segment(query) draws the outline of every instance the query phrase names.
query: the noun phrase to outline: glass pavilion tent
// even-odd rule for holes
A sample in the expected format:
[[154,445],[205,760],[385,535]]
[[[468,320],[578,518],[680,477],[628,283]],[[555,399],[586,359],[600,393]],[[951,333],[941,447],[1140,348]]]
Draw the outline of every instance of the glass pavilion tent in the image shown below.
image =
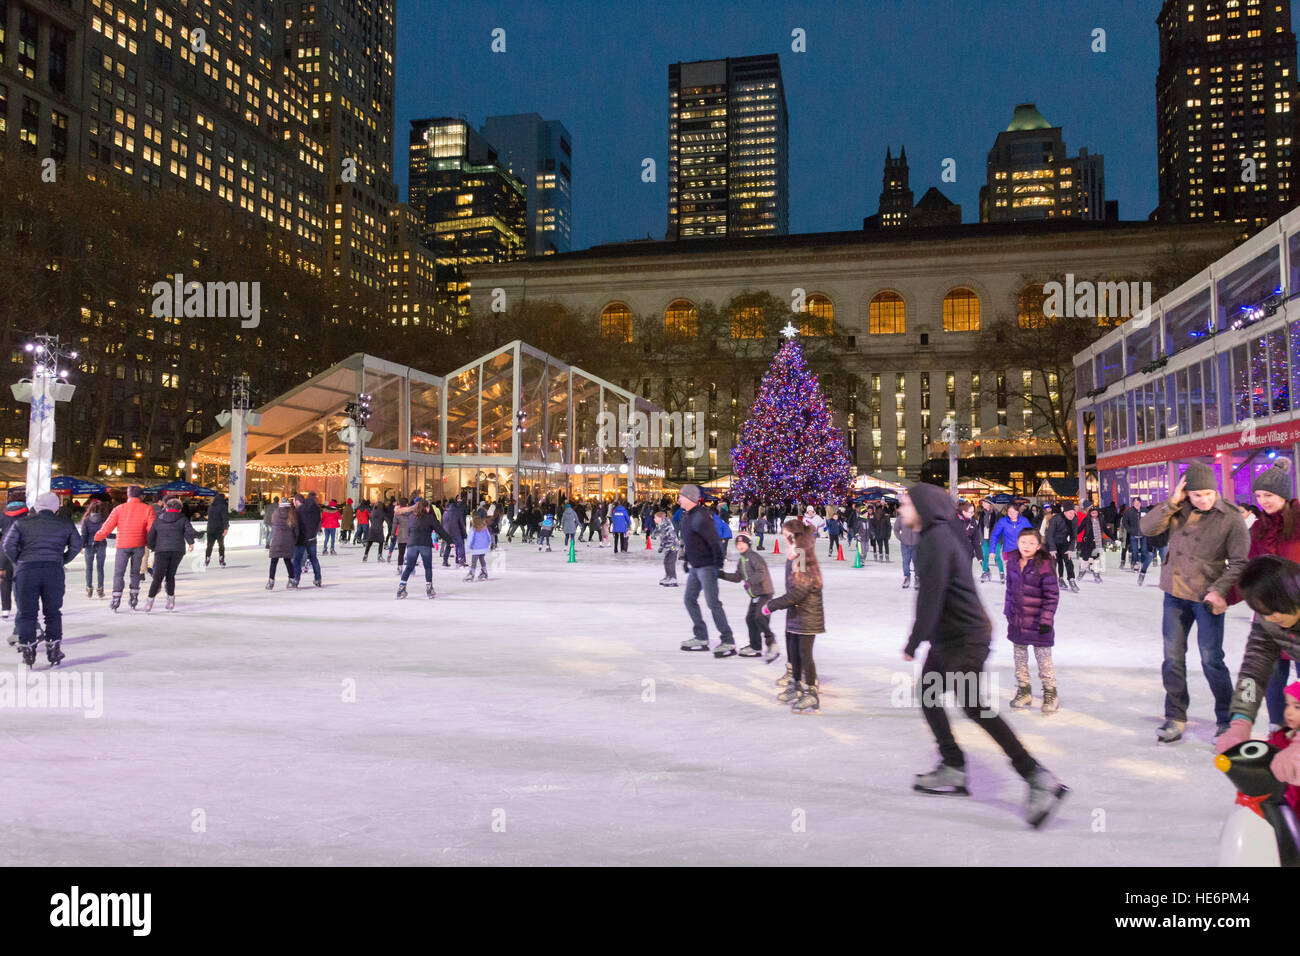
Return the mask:
[[[256,409],[263,417],[247,434],[247,501],[314,489],[323,500],[346,498],[347,448],[338,433],[348,424],[344,406],[362,394],[370,395],[369,438],[362,449],[362,499],[415,492],[436,500],[466,492],[479,499],[526,493],[540,499],[560,491],[579,498],[658,495],[663,489],[663,450],[636,443],[635,413],[654,417],[660,410],[646,399],[516,340],[442,377],[358,352]],[[230,449],[230,428],[223,428],[188,449],[191,480],[208,487],[227,487]]]

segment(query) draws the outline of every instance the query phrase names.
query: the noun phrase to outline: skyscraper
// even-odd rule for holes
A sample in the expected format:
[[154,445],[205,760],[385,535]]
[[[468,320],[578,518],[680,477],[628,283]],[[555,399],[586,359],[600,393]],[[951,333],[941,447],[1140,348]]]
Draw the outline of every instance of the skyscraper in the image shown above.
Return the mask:
[[1104,194],[1104,157],[1082,151],[1076,158],[1067,155],[1061,127],[1049,124],[1031,102],[1016,105],[1011,123],[998,135],[987,159],[986,184],[980,191],[980,222],[998,222],[1055,219],[1078,219],[1101,220],[1106,218]]
[[883,187],[879,202],[878,225],[882,228],[906,226],[913,207],[913,194],[909,185],[909,175],[905,151],[905,147],[901,147],[899,157],[894,158],[887,146],[883,179]]
[[[389,208],[399,198],[393,176],[395,55],[395,0],[315,0],[286,5],[286,40],[303,74],[311,79],[311,128],[324,147],[329,210],[326,218],[329,268],[336,274],[377,291],[386,289]],[[294,10],[301,10],[300,20],[293,17]]]
[[1293,203],[1292,140],[1295,128],[1296,70],[1296,37],[1291,28],[1290,3],[1277,0],[1166,0],[1158,16],[1160,59],[1156,82],[1159,178],[1158,219],[1182,222],[1209,220],[1239,222],[1252,231],[1283,215]]
[[677,63],[669,65],[669,203],[667,239],[720,235],[788,234],[788,148],[786,104],[778,54]]
[[468,316],[469,284],[462,267],[472,264],[504,262],[526,256],[526,188],[500,161],[496,150],[463,118],[443,117],[412,121],[409,142],[409,202],[418,222],[422,242],[437,255],[439,308],[449,314]]
[[561,122],[544,120],[536,113],[488,117],[480,132],[497,151],[500,162],[527,187],[527,256],[556,254],[571,251],[571,177],[572,155],[571,135]]

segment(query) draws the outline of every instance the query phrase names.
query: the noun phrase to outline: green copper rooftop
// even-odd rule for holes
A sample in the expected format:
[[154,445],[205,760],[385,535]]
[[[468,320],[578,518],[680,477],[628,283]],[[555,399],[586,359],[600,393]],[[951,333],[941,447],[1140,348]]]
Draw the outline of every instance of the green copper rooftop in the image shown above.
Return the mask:
[[1051,128],[1050,124],[1042,117],[1033,103],[1024,103],[1016,105],[1012,121],[1005,131],[1019,131]]

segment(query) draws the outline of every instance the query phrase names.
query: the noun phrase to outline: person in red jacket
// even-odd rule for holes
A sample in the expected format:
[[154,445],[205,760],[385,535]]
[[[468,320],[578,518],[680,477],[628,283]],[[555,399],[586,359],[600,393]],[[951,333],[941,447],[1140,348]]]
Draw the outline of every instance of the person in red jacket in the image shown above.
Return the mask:
[[[1251,525],[1249,559],[1272,553],[1300,564],[1300,500],[1292,500],[1293,479],[1287,459],[1278,459],[1273,466],[1261,472],[1252,482],[1252,492],[1262,515]],[[1280,657],[1277,668],[1266,689],[1265,697],[1271,733],[1284,728],[1284,689],[1290,676],[1291,660],[1284,652]],[[1234,586],[1227,597],[1230,605],[1240,602],[1242,598]]]
[[130,565],[130,595],[129,602],[132,609],[137,607],[141,577],[140,570],[146,549],[148,532],[155,519],[154,509],[142,500],[142,488],[138,485],[130,485],[127,490],[127,500],[112,511],[95,536],[96,541],[106,540],[116,530],[116,547],[111,608],[114,612],[119,609],[125,582],[125,573],[128,561]]
[[336,554],[335,543],[341,521],[340,509],[336,500],[332,498],[328,504],[321,512],[321,527],[324,535],[321,554]]

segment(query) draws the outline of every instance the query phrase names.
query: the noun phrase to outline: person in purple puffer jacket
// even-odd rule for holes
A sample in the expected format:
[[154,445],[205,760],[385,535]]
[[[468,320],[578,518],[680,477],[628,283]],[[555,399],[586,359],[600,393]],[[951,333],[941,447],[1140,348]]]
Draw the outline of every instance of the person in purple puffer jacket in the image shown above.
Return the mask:
[[1045,715],[1055,713],[1059,707],[1052,653],[1054,642],[1054,616],[1059,600],[1059,584],[1052,559],[1044,549],[1041,535],[1030,526],[1021,530],[1017,538],[1017,551],[1006,554],[1007,582],[1004,609],[1007,619],[1007,637],[1013,643],[1017,692],[1011,703],[1012,709],[1027,709],[1033,705],[1028,662],[1029,648],[1033,647],[1043,693],[1042,710]]

